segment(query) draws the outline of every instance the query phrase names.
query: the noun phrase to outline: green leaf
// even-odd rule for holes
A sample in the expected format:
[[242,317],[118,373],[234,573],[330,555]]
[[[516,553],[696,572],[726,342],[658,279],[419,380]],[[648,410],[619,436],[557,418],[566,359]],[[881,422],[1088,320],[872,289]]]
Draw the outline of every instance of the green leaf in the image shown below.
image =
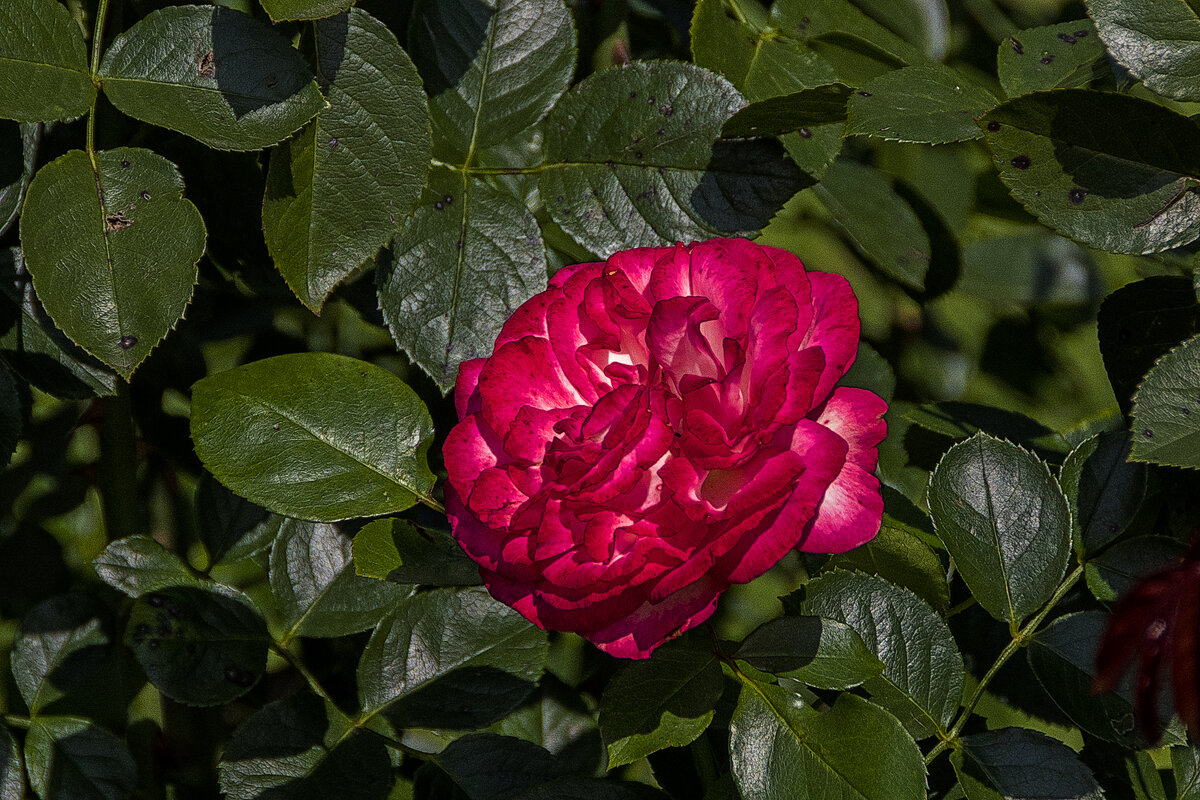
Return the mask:
[[800,42],[807,44],[833,65],[840,79],[852,85],[859,85],[888,70],[925,61],[924,54],[871,18],[848,0],[778,0],[771,6],[770,21],[771,27]]
[[1081,555],[1096,551],[1119,537],[1137,513],[1146,492],[1147,470],[1143,465],[1129,462],[1130,438],[1126,431],[1099,434],[1086,440],[1074,449],[1062,465],[1060,481],[1071,508],[1075,549]]
[[352,4],[354,0],[261,0],[263,7],[273,21],[296,20],[313,20],[331,17],[347,10]]
[[786,616],[769,621],[748,635],[733,655],[762,671],[801,681],[810,686],[825,689],[849,689],[880,675],[885,667],[854,629],[842,622],[814,616]]
[[7,328],[0,336],[0,352],[5,360],[22,378],[43,391],[58,397],[78,399],[115,394],[116,376],[64,335],[47,315],[33,290],[20,248],[0,249],[0,293],[4,298],[0,303],[0,328]]
[[1047,89],[1087,87],[1098,74],[1109,70],[1104,46],[1091,21],[1083,19],[1064,22],[1059,24],[1023,30],[1000,42],[997,60],[998,76],[1005,93],[1010,97]]
[[[800,697],[779,687],[745,679],[730,726],[731,767],[741,794],[747,800],[915,800],[925,797],[925,771],[919,749],[895,718],[862,698],[849,694],[840,694],[830,711],[821,713],[804,704]],[[869,756],[869,769],[863,761]]]
[[400,600],[411,593],[411,589],[389,582],[360,577],[355,573],[351,540],[331,524],[305,522],[290,519],[285,521],[273,545],[270,560],[270,586],[286,629],[285,640],[300,635],[312,637],[335,637],[359,632],[372,627]]
[[978,138],[983,134],[973,120],[995,106],[998,100],[988,91],[949,67],[938,64],[929,64],[890,71],[866,83],[848,99],[846,133],[895,141],[939,144]]
[[1200,58],[1195,45],[1200,36],[1200,18],[1194,6],[1185,0],[1086,0],[1088,11],[1112,57],[1154,92],[1180,100],[1191,101],[1200,100],[1200,81],[1196,77],[1200,69]]
[[156,540],[148,536],[138,535],[120,539],[109,544],[102,553],[93,560],[93,565],[98,575],[105,583],[131,597],[136,598],[146,593],[173,586],[191,586],[204,588],[205,582],[196,577],[178,556],[168,551]]
[[383,711],[395,727],[426,726],[448,729],[479,727],[495,721],[518,706],[541,677],[547,653],[547,634],[529,624],[519,613],[492,599],[483,589],[439,589],[416,594],[404,601],[376,627],[358,666],[359,700],[366,714]]
[[845,553],[834,555],[821,570],[846,569],[879,576],[897,586],[908,589],[939,613],[944,614],[948,611],[950,598],[946,570],[933,550],[914,534],[885,518],[878,535],[865,544]]
[[29,186],[19,226],[24,257],[38,297],[53,320],[71,339],[128,379],[139,365],[178,322],[190,300],[197,277],[197,263],[205,248],[205,226],[196,207],[183,197],[183,181],[174,164],[147,149],[121,148],[95,153],[95,166],[84,151],[74,150],[41,168]]
[[328,521],[398,512],[429,496],[434,480],[424,458],[434,432],[427,409],[405,383],[386,371],[367,362],[329,353],[301,353],[268,358],[202,379],[193,386],[191,429],[198,456],[212,474],[234,491],[271,510],[297,518]]
[[199,480],[195,495],[197,534],[207,551],[210,566],[221,563],[233,563],[268,548],[272,543],[282,524],[281,518],[272,515],[264,509],[229,491],[208,472],[204,472]]
[[20,124],[7,120],[0,120],[0,172],[13,180],[0,188],[0,235],[7,231],[16,219],[28,185],[35,171],[37,156],[44,128],[42,124]]
[[1039,732],[1022,728],[1003,728],[963,737],[963,749],[954,751],[951,760],[967,800],[1103,800],[1104,796],[1095,779],[1068,746]]
[[1171,748],[1170,753],[1177,791],[1177,800],[1200,800],[1200,747],[1193,745]]
[[592,772],[598,767],[603,748],[593,703],[587,702],[572,688],[548,679],[543,681],[537,692],[519,708],[488,728],[486,732],[523,739],[543,747],[580,772]]
[[1000,175],[1018,201],[1046,225],[1085,244],[1115,253],[1149,253],[1184,245],[1200,235],[1200,178],[1200,129],[1189,118],[1151,102],[1124,95],[1078,89],[1065,89],[1030,94],[1007,101],[978,119]]
[[1135,396],[1131,423],[1133,439],[1130,458],[1137,461],[1200,469],[1200,334],[1186,341],[1163,356],[1147,374]]
[[921,49],[925,56],[933,60],[940,60],[945,57],[950,35],[950,15],[946,0],[853,0],[854,5],[909,43]]
[[132,649],[150,681],[163,693],[177,702],[196,706],[220,705],[243,695],[259,680],[265,668],[269,640],[265,623],[258,613],[231,590],[214,591],[180,586],[167,588],[138,597],[132,606],[125,634],[125,643]]
[[50,121],[78,117],[87,112],[95,99],[96,88],[91,79],[84,39],[78,26],[65,6],[54,0],[7,0],[0,8],[0,117],[26,122]]
[[890,403],[896,388],[896,378],[891,366],[881,354],[864,341],[860,341],[854,362],[839,382],[843,386],[862,388],[872,391]]
[[1015,442],[1026,448],[1038,448],[1065,452],[1069,449],[1063,437],[1035,420],[1019,412],[979,404],[954,401],[942,401],[904,410],[904,417],[919,426],[952,439],[965,439],[980,431]]
[[1184,554],[1186,547],[1178,540],[1164,536],[1135,536],[1118,542],[1087,562],[1085,571],[1088,587],[1095,597],[1103,602],[1112,603],[1131,588],[1142,577],[1152,570],[1163,566]]
[[519,739],[491,734],[473,734],[460,738],[432,757],[433,761],[470,800],[496,800],[523,797],[526,791],[562,775],[565,769],[550,753],[535,744]]
[[725,122],[721,132],[722,138],[731,138],[778,135],[796,131],[800,128],[844,121],[846,117],[847,102],[853,90],[847,85],[834,82],[751,103],[737,112]]
[[1089,252],[1069,240],[1035,225],[1028,232],[980,239],[967,245],[962,250],[962,271],[955,288],[994,303],[1014,304],[1023,307],[1046,305],[1088,305],[1099,299],[1103,293],[1093,259]]
[[664,748],[686,746],[700,736],[712,721],[715,707],[723,689],[723,679],[719,663],[710,649],[705,649],[685,640],[660,647],[648,660],[624,662],[606,686],[600,703],[599,724],[608,755],[608,770],[632,763]]
[[1197,301],[1191,281],[1181,276],[1155,276],[1122,287],[1105,298],[1098,315],[1099,343],[1110,382],[1123,413],[1130,414],[1134,393],[1142,379],[1160,357],[1180,342],[1200,332],[1200,305]]
[[263,203],[263,226],[267,245],[277,268],[301,302],[316,313],[337,284],[372,256],[399,230],[422,192],[431,152],[430,129],[421,122],[429,113],[417,70],[386,26],[364,11],[355,8],[347,14],[314,23],[318,71],[327,102],[308,126],[272,152]]
[[908,286],[922,289],[931,258],[931,246],[929,238],[909,203],[896,193],[888,179],[876,169],[843,158],[831,164],[813,190],[857,248],[887,275]]
[[6,726],[0,723],[0,800],[21,800],[25,795],[25,771],[20,747]]
[[567,88],[576,62],[575,34],[571,16],[561,0],[417,0],[409,30],[409,44],[429,95],[438,158],[470,165],[477,150],[501,143],[539,121]]
[[136,119],[184,133],[213,148],[225,150],[256,150],[279,142],[312,118],[325,103],[302,56],[267,24],[248,15],[220,6],[184,6],[155,10],[121,34],[109,47],[98,70],[106,96],[118,110]]
[[687,242],[722,235],[754,236],[789,197],[804,186],[803,176],[772,140],[716,141],[726,120],[745,103],[740,94],[722,77],[701,68],[678,62],[637,62],[592,74],[555,106],[546,122],[545,162],[538,186],[552,218],[581,245],[604,258],[626,248]]
[[950,449],[935,469],[930,481],[929,504],[937,532],[946,545],[961,576],[981,606],[994,617],[1015,626],[1038,609],[1051,597],[1064,573],[1071,550],[1071,519],[1067,499],[1044,462],[1018,446],[980,433]]
[[819,576],[806,586],[806,597],[800,607],[801,613],[830,618],[844,623],[857,632],[867,646],[884,664],[883,674],[864,683],[864,687],[882,705],[898,717],[913,735],[922,738],[946,729],[960,704],[963,682],[963,662],[946,622],[913,594],[880,578],[859,573],[836,571]]
[[125,800],[130,797],[137,783],[137,771],[135,763],[124,743],[113,734],[87,719],[63,716],[36,717],[26,736],[24,748],[30,786],[41,798],[69,798],[73,800]]
[[435,170],[417,212],[394,242],[392,255],[381,257],[378,271],[380,308],[398,346],[411,356],[445,392],[453,387],[461,361],[490,355],[501,328],[516,308],[546,286],[546,253],[536,220],[522,202],[483,183],[443,170]]
[[1027,651],[1030,666],[1045,690],[1071,721],[1090,734],[1137,750],[1149,745],[1134,723],[1133,702],[1128,683],[1111,693],[1096,696],[1091,690],[1095,674],[1095,654],[1108,622],[1107,615],[1099,611],[1084,611],[1063,616],[1036,633]]
[[349,800],[382,800],[387,797],[393,781],[390,759],[384,741],[371,731],[353,727],[345,715],[329,702],[307,693],[301,693],[269,704],[254,713],[237,728],[222,755],[218,766],[221,789],[230,800],[266,800],[270,798],[334,797]]
[[35,607],[24,616],[11,652],[11,666],[15,683],[31,712],[35,714],[66,694],[71,689],[81,684],[103,664],[109,653],[111,642],[111,622],[102,604],[87,595],[70,594],[56,596]]
[[449,534],[439,531],[421,528],[406,520],[384,519],[368,523],[353,538],[353,551],[355,568],[358,575],[400,583],[435,586],[478,586],[481,582],[478,564],[469,558]]

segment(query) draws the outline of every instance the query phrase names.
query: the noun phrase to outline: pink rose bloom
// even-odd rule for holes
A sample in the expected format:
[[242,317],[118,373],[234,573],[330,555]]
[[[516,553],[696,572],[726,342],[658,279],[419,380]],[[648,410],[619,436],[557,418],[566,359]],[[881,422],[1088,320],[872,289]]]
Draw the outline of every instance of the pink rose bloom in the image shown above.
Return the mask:
[[882,502],[875,471],[886,403],[868,390],[834,386],[854,360],[860,332],[856,297],[840,275],[808,272],[792,253],[736,239],[624,251],[603,262],[560,269],[543,292],[522,305],[504,325],[491,357],[462,363],[455,392],[459,419],[445,445],[447,506],[458,542],[478,564],[490,592],[541,628],[577,632],[611,655],[636,659],[712,615],[720,592],[765,573],[793,547],[806,552],[840,553],[870,540],[880,528]]

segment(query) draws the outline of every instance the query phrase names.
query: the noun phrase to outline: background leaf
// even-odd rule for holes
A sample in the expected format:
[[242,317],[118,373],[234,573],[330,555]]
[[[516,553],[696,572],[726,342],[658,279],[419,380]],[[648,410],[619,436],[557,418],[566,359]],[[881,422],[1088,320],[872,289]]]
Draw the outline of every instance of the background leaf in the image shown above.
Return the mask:
[[19,635],[13,645],[11,665],[14,679],[22,697],[29,708],[34,713],[54,702],[72,688],[79,685],[100,667],[107,657],[111,641],[111,623],[103,606],[87,595],[73,594],[57,596],[37,606],[23,618]]
[[[205,378],[193,386],[192,434],[197,453],[211,473],[236,492],[265,507],[287,516],[324,521],[384,514],[406,509],[430,492],[434,480],[424,460],[433,431],[427,409],[408,386],[385,370],[363,361],[327,353],[307,353],[273,357]],[[262,464],[275,464],[275,471],[263,471]]]
[[841,621],[856,631],[866,645],[884,664],[882,675],[867,681],[864,686],[880,704],[896,715],[913,735],[922,738],[946,729],[960,704],[964,669],[961,657],[946,623],[916,596],[877,577],[857,573],[837,571],[820,576],[806,585],[806,597],[799,607],[801,612]]
[[1067,800],[1102,800],[1104,795],[1094,778],[1069,747],[1038,732],[1022,728],[1005,728],[964,737],[964,748],[950,756],[967,800],[992,800],[999,797],[1008,800]]
[[960,574],[982,607],[996,618],[1017,625],[1050,598],[1064,573],[1071,548],[1071,518],[1065,495],[1043,462],[1020,447],[980,433],[948,450],[931,477],[929,502],[936,529],[948,549]]
[[178,556],[168,551],[156,540],[148,536],[137,535],[111,542],[93,562],[97,575],[107,584],[135,599],[145,593],[172,586],[187,586],[204,587],[204,582],[195,576]]
[[1200,336],[1194,336],[1162,357],[1146,376],[1135,397],[1131,425],[1133,432],[1131,459],[1200,470]]
[[220,6],[172,6],[152,12],[114,39],[98,68],[106,96],[118,110],[136,119],[178,131],[214,148],[228,150],[256,150],[279,142],[312,118],[324,101],[303,58],[270,26],[248,15]]
[[380,308],[398,346],[405,350],[446,392],[453,387],[461,361],[490,355],[501,327],[516,308],[546,286],[547,271],[546,254],[536,220],[520,201],[483,183],[442,170],[435,170],[415,215],[394,242],[392,255],[382,257],[378,274]]
[[407,520],[384,519],[370,522],[355,535],[353,542],[354,567],[358,575],[400,583],[439,586],[476,586],[482,583],[478,565],[467,556],[455,540],[446,532],[419,528]]
[[0,800],[22,800],[25,792],[25,771],[20,746],[5,725],[0,724]]
[[[899,723],[884,711],[855,695],[840,694],[830,711],[821,713],[805,705],[798,696],[776,686],[745,680],[731,723],[730,742],[733,771],[741,795],[747,800],[817,800],[905,800],[925,797],[925,777],[920,752]],[[862,756],[869,751],[873,768],[863,769]]]
[[354,0],[261,0],[264,9],[273,21],[309,19],[320,19],[333,16],[347,10]]
[[1091,21],[1083,19],[1023,30],[1001,41],[997,59],[998,78],[1006,94],[1011,97],[1047,89],[1087,87],[1099,73],[1108,71],[1108,62],[1104,46]]
[[[1085,244],[1116,253],[1152,253],[1188,243],[1200,235],[1200,197],[1195,193],[1200,166],[1200,129],[1185,117],[1156,104],[1129,96],[1077,89],[1033,93],[1007,101],[979,119],[1000,175],[1018,201],[1046,225]],[[1140,131],[1157,130],[1157,135],[1145,138]]]
[[1200,36],[1200,20],[1194,7],[1187,2],[1171,0],[1143,0],[1137,3],[1126,0],[1086,0],[1088,11],[1112,57],[1149,88],[1157,93],[1182,100],[1200,100],[1200,81],[1196,77],[1200,70],[1200,54],[1196,53],[1195,42]]
[[343,713],[330,703],[308,693],[300,693],[264,706],[243,722],[234,732],[221,757],[219,768],[221,790],[232,800],[255,800],[259,798],[328,796],[356,800],[382,800],[387,797],[393,782],[387,748],[382,739],[370,731],[353,727]]
[[994,303],[1014,304],[1022,307],[1043,306],[1084,305],[1098,300],[1103,294],[1092,255],[1073,242],[1038,226],[1021,233],[986,238],[967,243],[962,251],[962,271],[955,288]]
[[113,734],[87,719],[62,716],[36,718],[27,733],[24,748],[30,786],[42,798],[69,798],[81,800],[123,800],[131,795],[136,785],[137,777],[136,766],[123,742]]
[[804,183],[801,174],[773,141],[717,142],[723,124],[745,101],[721,76],[687,64],[644,61],[592,74],[557,104],[546,121],[546,162],[538,183],[551,217],[582,246],[605,258],[624,248],[698,241],[718,234],[754,236]]
[[0,173],[11,181],[0,188],[0,234],[5,233],[16,219],[28,185],[34,173],[40,144],[45,126],[40,124],[19,124],[6,120],[0,120]]
[[286,627],[284,639],[289,640],[297,635],[313,637],[335,637],[359,632],[372,627],[401,599],[411,593],[411,589],[394,583],[361,577],[355,573],[351,540],[331,524],[286,520],[272,546],[270,565],[271,590]]
[[563,767],[543,748],[522,740],[490,734],[475,734],[458,739],[434,757],[434,761],[450,778],[469,800],[486,800],[521,797],[525,791],[562,775]]
[[575,34],[571,16],[561,0],[417,0],[408,34],[410,47],[430,98],[438,158],[469,165],[479,150],[501,143],[539,121],[567,88],[575,63]]
[[930,64],[890,71],[868,82],[849,97],[846,133],[890,140],[938,144],[979,138],[982,134],[973,120],[996,105],[996,98],[989,92],[953,69],[942,65]]
[[1118,542],[1087,562],[1085,569],[1088,587],[1096,598],[1104,602],[1113,603],[1120,596],[1133,587],[1137,579],[1183,555],[1186,549],[1182,543],[1175,539],[1162,536],[1137,536]]
[[822,689],[849,689],[881,674],[885,666],[852,627],[836,620],[812,616],[784,616],[765,623],[746,637],[734,655],[760,670],[781,676],[785,676]]
[[1093,552],[1119,537],[1136,514],[1145,495],[1147,470],[1143,465],[1129,462],[1130,438],[1125,431],[1100,434],[1087,439],[1071,452],[1062,467],[1060,481],[1070,505],[1076,551],[1081,554]]
[[660,647],[649,659],[624,663],[608,684],[601,700],[599,724],[607,749],[609,770],[631,763],[663,748],[686,746],[702,734],[712,720],[715,707],[724,687],[720,666],[713,653],[685,640]]
[[194,500],[196,509],[197,535],[207,550],[210,566],[219,563],[232,563],[269,547],[282,524],[282,520],[247,500],[232,493],[215,479],[210,473],[204,471],[198,483]]
[[96,95],[96,88],[91,79],[84,39],[66,7],[54,0],[9,0],[0,9],[0,117],[26,122],[50,121],[78,117],[88,111]]
[[546,635],[513,610],[497,602],[481,589],[439,589],[413,595],[378,625],[358,666],[359,700],[368,714],[384,713],[395,727],[430,726],[453,729],[480,727],[502,717],[521,703],[541,676],[546,656]]
[[20,223],[23,253],[35,289],[51,318],[71,339],[127,378],[178,322],[190,300],[197,277],[196,263],[204,252],[206,234],[203,221],[194,205],[183,197],[183,181],[174,164],[147,149],[121,148],[96,153],[94,167],[87,154],[76,149],[41,168],[29,186]]
[[848,0],[778,0],[770,8],[770,22],[773,27],[796,40],[816,47],[822,56],[834,66],[839,78],[853,85],[860,85],[871,78],[890,69],[923,62],[925,58],[922,52],[873,19]]
[[315,24],[316,65],[327,103],[306,128],[272,152],[263,203],[263,230],[275,265],[300,300],[313,311],[319,311],[332,288],[378,251],[404,223],[422,191],[431,151],[430,133],[422,121],[428,109],[417,71],[386,26],[359,8]]
[[266,665],[268,638],[265,622],[247,603],[230,594],[191,587],[170,587],[138,597],[131,609],[124,642],[132,649],[151,682],[163,693],[177,702],[189,705],[220,705],[244,694],[260,679]]

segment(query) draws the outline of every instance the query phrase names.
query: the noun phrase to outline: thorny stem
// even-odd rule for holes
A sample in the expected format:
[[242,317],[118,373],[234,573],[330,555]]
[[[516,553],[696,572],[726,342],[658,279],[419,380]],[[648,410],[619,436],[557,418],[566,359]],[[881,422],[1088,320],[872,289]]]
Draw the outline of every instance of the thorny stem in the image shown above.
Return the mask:
[[1025,626],[1015,633],[1012,639],[980,680],[971,696],[964,705],[952,727],[925,757],[925,763],[929,764],[943,751],[957,745],[959,735],[982,697],[987,686],[1005,663],[1022,648],[1024,648],[1045,618],[1083,575],[1083,566],[1077,566],[1062,582],[1049,600]]

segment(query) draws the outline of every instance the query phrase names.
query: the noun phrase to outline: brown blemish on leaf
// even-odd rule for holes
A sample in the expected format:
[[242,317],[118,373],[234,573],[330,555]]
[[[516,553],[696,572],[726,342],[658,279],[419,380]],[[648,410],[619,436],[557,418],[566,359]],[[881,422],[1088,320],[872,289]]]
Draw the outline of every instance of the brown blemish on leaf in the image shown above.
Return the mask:
[[201,57],[198,64],[197,71],[200,76],[208,78],[215,78],[215,67],[214,54],[212,50],[208,50]]
[[121,230],[128,227],[134,222],[128,217],[124,211],[117,211],[112,213],[107,214],[105,218],[105,233]]

